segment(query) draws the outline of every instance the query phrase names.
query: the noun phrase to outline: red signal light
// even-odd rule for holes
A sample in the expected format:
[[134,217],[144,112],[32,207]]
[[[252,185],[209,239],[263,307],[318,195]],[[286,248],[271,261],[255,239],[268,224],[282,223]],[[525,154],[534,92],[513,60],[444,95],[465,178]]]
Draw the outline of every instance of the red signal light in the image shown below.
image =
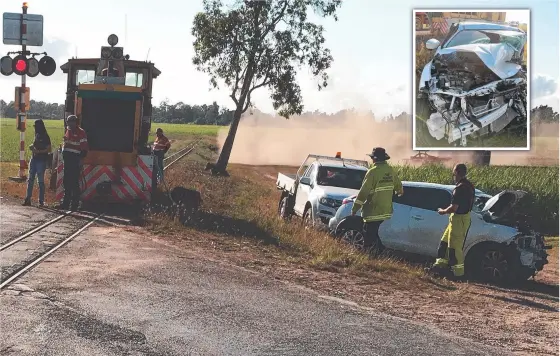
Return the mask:
[[27,68],[27,64],[26,61],[20,59],[16,61],[15,67],[18,72],[25,72]]
[[25,56],[21,55],[19,55],[14,58],[12,62],[13,64],[13,72],[17,75],[25,75],[27,71],[28,67],[28,60]]

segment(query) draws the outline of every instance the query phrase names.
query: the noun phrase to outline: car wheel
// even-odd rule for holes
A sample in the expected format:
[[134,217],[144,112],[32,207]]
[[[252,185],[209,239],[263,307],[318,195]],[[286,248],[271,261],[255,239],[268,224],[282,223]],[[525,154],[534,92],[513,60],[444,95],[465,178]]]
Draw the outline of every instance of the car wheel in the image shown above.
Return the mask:
[[515,274],[517,267],[506,248],[505,247],[495,244],[482,246],[471,254],[466,262],[466,267],[474,278],[493,283],[500,283],[512,281],[512,279]]
[[291,215],[288,211],[288,197],[285,197],[280,200],[278,210],[278,214],[280,217],[281,218],[288,221]]
[[364,245],[364,237],[363,232],[355,229],[348,229],[346,230],[342,230],[340,234],[340,239],[351,246],[357,249],[363,249]]

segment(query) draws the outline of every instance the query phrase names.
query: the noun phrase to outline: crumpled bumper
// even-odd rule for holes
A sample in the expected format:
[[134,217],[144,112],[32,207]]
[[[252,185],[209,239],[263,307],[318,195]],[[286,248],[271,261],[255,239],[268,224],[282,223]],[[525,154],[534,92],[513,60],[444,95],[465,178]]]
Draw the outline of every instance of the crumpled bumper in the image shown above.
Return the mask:
[[541,271],[548,262],[548,255],[545,248],[544,241],[541,235],[537,233],[533,233],[529,234],[523,234],[516,237],[513,245],[518,253],[521,266],[530,270],[535,274],[539,271]]

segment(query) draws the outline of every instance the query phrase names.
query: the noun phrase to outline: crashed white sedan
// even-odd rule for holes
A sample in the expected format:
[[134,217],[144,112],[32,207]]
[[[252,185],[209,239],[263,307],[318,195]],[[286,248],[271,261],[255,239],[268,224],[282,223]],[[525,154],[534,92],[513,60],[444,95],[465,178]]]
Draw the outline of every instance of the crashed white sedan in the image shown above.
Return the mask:
[[420,79],[416,112],[425,120],[431,136],[438,140],[446,138],[449,144],[466,146],[468,135],[481,136],[501,131],[515,119],[525,124],[527,119],[527,84],[526,69],[522,60],[527,37],[526,33],[519,28],[491,23],[463,22],[452,25],[447,36],[442,43],[435,39],[427,40],[426,49],[435,50],[433,58],[424,67]]
[[[476,198],[471,216],[472,222],[464,246],[466,273],[471,276],[494,281],[510,280],[525,280],[542,270],[547,261],[547,255],[542,236],[531,230],[517,215],[513,207],[526,193],[519,191],[505,191],[493,197],[477,189],[475,194]],[[395,195],[393,199],[393,217],[381,224],[379,234],[382,245],[390,249],[435,258],[441,237],[448,223],[448,217],[437,214],[437,208],[445,208],[450,205],[454,185],[444,185],[431,183],[403,181],[404,194],[400,197]],[[344,199],[343,203],[329,223],[329,228],[333,234],[357,247],[363,246],[361,210],[354,216],[350,215],[355,196]]]

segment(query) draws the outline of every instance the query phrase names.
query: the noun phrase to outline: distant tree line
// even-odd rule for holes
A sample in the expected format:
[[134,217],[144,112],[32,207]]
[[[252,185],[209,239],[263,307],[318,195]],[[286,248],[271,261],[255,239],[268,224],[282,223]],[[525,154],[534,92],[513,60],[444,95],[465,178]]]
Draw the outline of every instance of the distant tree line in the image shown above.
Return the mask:
[[[214,125],[227,126],[233,121],[233,111],[220,106],[215,102],[209,105],[191,105],[180,102],[173,104],[166,100],[153,107],[152,122],[183,124]],[[29,119],[58,120],[64,118],[64,105],[55,103],[31,100],[30,105]],[[309,119],[309,124],[319,124],[331,121],[338,122],[342,118],[352,116],[353,110],[343,110],[336,113],[330,114],[318,111],[302,113],[301,119]],[[543,105],[531,109],[531,119],[532,125],[536,126],[542,123],[559,123],[559,114],[551,107]],[[410,116],[404,112],[396,116],[391,115],[384,117],[382,121],[396,124],[395,129],[407,130],[411,129],[411,123]],[[13,101],[7,103],[0,98],[0,117],[16,118],[16,112]],[[285,120],[277,116],[276,120]],[[372,120],[376,117],[371,113]]]
[[[172,104],[167,100],[161,102],[158,106],[153,106],[152,118],[153,122],[184,124],[215,125],[229,125],[233,117],[233,111],[220,106],[215,102],[209,105],[205,104],[201,105],[190,105],[180,102]],[[64,105],[55,103],[47,103],[43,101],[30,100],[29,119],[57,120],[64,118]],[[0,99],[0,117],[15,118],[17,113],[15,108],[14,101],[8,103]]]

